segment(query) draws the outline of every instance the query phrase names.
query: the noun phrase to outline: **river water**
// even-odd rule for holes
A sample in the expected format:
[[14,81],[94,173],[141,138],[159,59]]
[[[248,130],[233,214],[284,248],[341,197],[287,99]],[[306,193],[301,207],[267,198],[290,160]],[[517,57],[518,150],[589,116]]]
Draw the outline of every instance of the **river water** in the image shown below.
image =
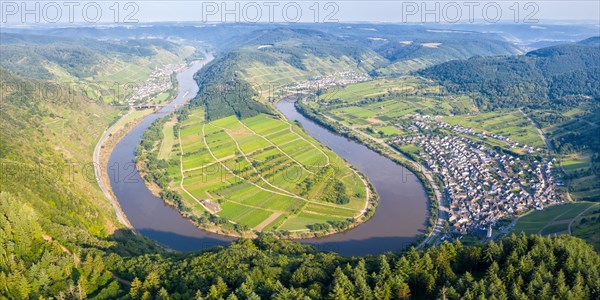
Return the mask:
[[[300,242],[312,244],[319,249],[333,251],[346,255],[356,255],[375,254],[391,251],[398,251],[411,242],[424,230],[428,212],[425,191],[414,174],[362,145],[335,134],[323,128],[299,114],[291,101],[280,101],[276,106],[288,119],[300,121],[309,135],[318,140],[349,162],[369,178],[380,196],[379,204],[375,214],[369,221],[349,231],[317,239],[300,240]],[[195,64],[177,76],[179,91],[177,98],[170,103],[174,106],[166,106],[156,113],[149,115],[120,141],[111,154],[108,164],[108,172],[112,189],[123,211],[135,229],[142,234],[176,250],[189,251],[205,249],[231,242],[234,238],[224,236],[200,230],[188,220],[181,216],[177,210],[167,205],[147,189],[134,164],[135,150],[142,138],[143,134],[155,120],[173,111],[176,105],[183,104],[197,94],[198,87],[192,76],[206,63]],[[212,56],[208,55],[206,62],[212,60]]]

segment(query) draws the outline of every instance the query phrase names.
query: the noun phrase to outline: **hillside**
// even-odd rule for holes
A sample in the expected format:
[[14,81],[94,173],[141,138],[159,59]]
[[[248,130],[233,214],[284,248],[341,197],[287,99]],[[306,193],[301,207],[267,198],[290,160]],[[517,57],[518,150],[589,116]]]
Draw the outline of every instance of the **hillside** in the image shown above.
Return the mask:
[[332,74],[336,72],[351,71],[365,74],[385,65],[389,62],[367,47],[330,34],[315,30],[278,28],[276,29],[258,31],[248,35],[247,41],[236,50],[239,56],[237,62],[239,73],[244,79],[260,90],[275,89],[300,81]]
[[[108,56],[124,50],[112,44],[100,46],[102,42],[93,43],[89,40],[68,42],[61,39],[24,35],[12,36],[4,43],[7,36],[3,34],[1,62],[18,71],[21,75],[0,67],[0,93],[2,97],[0,113],[0,163],[2,171],[0,178],[0,204],[2,213],[0,219],[0,297],[12,299],[36,298],[40,295],[59,297],[73,297],[77,294],[109,298],[116,297],[120,287],[104,265],[104,255],[111,252],[129,255],[133,253],[163,252],[161,247],[139,235],[134,235],[120,224],[111,205],[96,183],[92,154],[97,141],[107,127],[118,119],[124,112],[105,103],[102,96],[84,88],[88,80],[75,83],[68,79],[87,71],[86,66],[100,66]],[[117,73],[110,73],[105,79],[112,85],[129,83]],[[51,71],[62,70],[46,79],[36,73],[48,66],[56,66]],[[6,47],[12,47],[14,54],[24,56],[18,61],[11,61],[11,56],[4,56]],[[143,58],[132,53],[127,55],[131,60]],[[39,51],[40,55],[28,57],[29,51]]]
[[[107,127],[124,113],[118,107],[69,84],[73,81],[86,83],[143,81],[157,65],[182,61],[192,50],[157,40],[128,40],[136,35],[127,29],[104,30],[79,28],[80,32],[91,32],[89,39],[2,35],[0,67],[0,299],[403,299],[550,299],[600,299],[600,254],[584,241],[571,237],[513,236],[483,245],[465,246],[459,242],[445,243],[422,250],[363,257],[346,257],[295,242],[281,240],[265,235],[253,240],[240,239],[229,246],[188,253],[173,251],[128,230],[118,222],[114,210],[97,185],[92,162],[94,146]],[[271,118],[272,108],[261,99],[255,85],[247,79],[242,63],[259,62],[259,66],[271,64],[277,59],[303,79],[351,67],[366,72],[386,60],[367,47],[350,45],[325,33],[315,45],[305,40],[306,31],[282,32],[280,38],[265,31],[262,38],[239,45],[242,50],[225,53],[196,76],[203,89],[182,114],[198,114],[204,106],[207,117],[196,124],[188,118],[186,134],[198,136],[198,123],[219,120],[238,124]],[[569,125],[583,127],[599,119],[575,114]],[[243,30],[213,39],[224,40],[249,33],[249,29],[243,26]],[[319,63],[320,69],[310,64],[316,53],[329,58]],[[257,82],[285,81],[284,76],[276,78],[266,76]],[[73,29],[54,29],[55,34],[71,35]],[[100,36],[126,39],[108,42],[94,39]],[[237,25],[231,25],[211,32],[235,30]],[[541,115],[536,120],[553,120],[553,115]],[[214,129],[216,134],[224,135],[235,131]],[[265,42],[274,46],[256,49]],[[184,32],[198,32],[189,25]],[[529,58],[544,57],[544,51]],[[262,122],[252,130],[264,129]],[[150,36],[153,29],[143,29]],[[561,100],[565,94],[557,91]],[[52,95],[48,90],[61,92]]]
[[[302,25],[297,28],[269,27],[249,32],[242,31],[237,38],[228,42],[223,54],[197,78],[204,78],[201,84],[226,92],[235,88],[238,93],[262,102],[271,101],[290,87],[300,82],[317,81],[324,78],[347,79],[347,77],[368,77],[368,75],[385,75],[408,72],[441,62],[479,55],[497,55],[519,53],[518,48],[498,36],[492,35],[487,36],[474,32],[457,32],[388,25],[378,25],[371,28],[354,28],[350,26],[324,26],[318,28],[308,25]],[[207,104],[207,118],[213,121],[213,111],[219,110],[218,117],[234,114],[241,116],[254,116],[253,112],[265,111],[255,104],[229,96],[222,96],[233,100],[195,101]],[[207,95],[214,95],[213,91],[204,90]],[[211,79],[213,73],[219,75]]]
[[600,172],[600,137],[597,133],[600,110],[600,48],[593,43],[598,38],[591,38],[575,44],[567,44],[538,49],[521,56],[495,57],[477,57],[466,60],[453,61],[434,66],[416,73],[434,80],[442,85],[452,93],[468,95],[473,98],[478,108],[484,111],[500,111],[508,109],[521,109],[545,137],[550,151],[559,154],[562,173],[568,184],[567,191],[572,199],[586,201],[598,201],[600,197],[600,186],[597,184]]
[[[418,72],[419,75],[436,80],[452,93],[471,95],[480,109],[489,111],[500,109],[525,107],[538,111],[533,113],[533,119],[542,127],[562,123],[566,126],[570,126],[571,138],[564,138],[560,141],[553,141],[555,147],[560,151],[568,152],[583,149],[575,145],[585,144],[596,153],[600,153],[600,140],[589,126],[573,126],[571,116],[557,116],[557,111],[567,111],[586,107],[586,113],[577,113],[577,119],[593,124],[600,100],[600,49],[596,46],[588,46],[586,42],[578,44],[568,44],[544,48],[529,52],[525,55],[505,57],[478,57],[467,60],[453,61],[434,66]],[[550,116],[540,110],[555,110],[554,117]]]
[[195,107],[204,106],[206,111],[206,120],[210,121],[233,115],[239,118],[245,118],[254,116],[260,113],[268,113],[272,110],[263,104],[253,100],[257,93],[247,82],[239,78],[236,72],[236,53],[230,53],[214,60],[196,74],[195,79],[198,83],[200,89],[196,97],[190,101],[189,107],[193,108]]
[[481,95],[476,100],[479,107],[485,110],[492,110],[498,108],[504,108],[539,105],[550,103],[568,106],[570,101],[579,97],[589,97],[597,99],[600,97],[598,85],[600,73],[600,48],[591,46],[572,44],[568,44],[535,50],[521,56],[499,57],[477,57],[467,60],[458,60],[437,65],[418,72],[419,75],[437,80],[445,86],[452,92],[459,93],[476,93]]
[[355,70],[364,73],[374,69],[374,65],[385,62],[369,49],[356,45],[348,44],[342,40],[328,34],[312,30],[275,28],[256,31],[246,35],[236,42],[237,48],[221,55],[196,75],[200,90],[197,97],[191,101],[192,108],[203,104],[206,109],[206,119],[210,121],[233,115],[243,118],[251,117],[261,113],[270,113],[271,108],[262,103],[270,99],[284,86],[295,82],[346,70]]
[[[2,169],[0,180],[0,203],[2,214],[0,218],[0,294],[13,298],[25,298],[29,295],[56,295],[60,292],[65,293],[77,278],[95,275],[88,280],[90,294],[94,291],[96,285],[110,284],[111,276],[97,262],[102,253],[111,249],[124,253],[135,252],[138,246],[132,245],[125,251],[122,245],[128,244],[127,239],[139,245],[140,249],[145,245],[143,238],[134,237],[128,232],[117,233],[121,228],[109,203],[97,186],[91,156],[96,140],[102,132],[118,115],[118,111],[89,99],[80,94],[54,99],[49,98],[41,92],[46,84],[56,88],[57,84],[31,79],[24,79],[0,68],[3,101],[0,113],[0,162]],[[33,92],[26,94],[13,90],[14,86]],[[64,91],[68,91],[69,86],[59,86]],[[150,249],[157,249],[155,245],[147,244]]]
[[83,83],[88,83],[107,89],[113,88],[117,81],[122,84],[139,84],[157,67],[180,62],[181,58],[192,54],[190,48],[179,45],[163,40],[154,39],[136,40],[102,41],[86,38],[59,37],[46,35],[20,34],[1,32],[0,35],[2,56],[0,58],[0,67],[20,76],[30,78],[59,81],[66,84]]

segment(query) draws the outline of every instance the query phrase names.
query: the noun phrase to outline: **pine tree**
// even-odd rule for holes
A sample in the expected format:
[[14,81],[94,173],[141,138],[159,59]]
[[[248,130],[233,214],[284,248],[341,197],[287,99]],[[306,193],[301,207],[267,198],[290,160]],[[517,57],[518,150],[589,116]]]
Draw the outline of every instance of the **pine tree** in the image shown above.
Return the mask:
[[351,297],[354,289],[352,282],[348,278],[342,271],[340,267],[337,267],[333,275],[333,279],[332,283],[333,287],[332,292],[337,296],[343,295],[344,299]]
[[356,272],[356,268],[355,271],[355,290],[354,294],[356,299],[367,300],[369,300],[373,298],[372,290],[371,289],[368,284],[364,275],[366,273],[362,273]]
[[139,299],[143,293],[143,291],[144,291],[142,282],[136,277],[132,282],[131,285],[130,289],[129,294],[133,299]]
[[167,291],[163,286],[158,292],[155,299],[158,300],[167,300],[171,299]]

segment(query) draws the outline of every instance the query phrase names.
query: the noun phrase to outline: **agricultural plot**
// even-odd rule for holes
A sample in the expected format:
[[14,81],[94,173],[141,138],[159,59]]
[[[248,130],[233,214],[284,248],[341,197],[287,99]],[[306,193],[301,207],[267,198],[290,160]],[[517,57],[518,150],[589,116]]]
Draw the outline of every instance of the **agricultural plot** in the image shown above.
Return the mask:
[[572,188],[571,196],[576,199],[583,199],[587,201],[598,201],[600,198],[600,181],[598,180],[598,176],[592,175],[571,180],[570,185],[571,190]]
[[346,103],[352,104],[368,97],[374,97],[386,94],[392,92],[406,92],[410,93],[422,87],[421,86],[416,79],[411,77],[403,77],[399,78],[382,79],[358,83],[340,87],[333,88],[324,93],[320,98],[328,100],[338,99],[342,100]]
[[158,159],[169,159],[171,156],[173,150],[175,135],[173,130],[176,123],[176,120],[170,120],[164,124],[162,132],[163,134],[163,139],[160,145],[158,156]]
[[369,134],[375,133],[382,137],[393,137],[407,133],[395,124],[415,114],[438,115],[447,116],[458,113],[475,113],[477,109],[471,99],[465,96],[460,97],[444,95],[440,86],[429,84],[416,77],[404,76],[391,79],[382,79],[352,84],[342,87],[335,87],[330,89],[319,98],[327,105],[319,107],[321,111],[325,112],[332,118],[350,126],[366,129],[370,128]]
[[579,171],[584,171],[590,168],[591,164],[591,153],[576,153],[568,155],[561,160],[561,165],[567,174],[573,174]]
[[[310,225],[332,221],[342,221],[360,216],[366,204],[366,187],[359,175],[346,164],[342,159],[307,135],[297,126],[272,116],[260,115],[239,121],[234,115],[205,124],[203,111],[198,109],[191,112],[188,118],[180,123],[179,140],[174,141],[176,151],[181,158],[181,168],[168,168],[169,176],[172,180],[170,186],[182,193],[185,206],[195,215],[201,215],[207,209],[200,203],[213,202],[220,208],[212,212],[231,222],[257,231],[296,230],[309,230]],[[185,178],[181,182],[181,172]]]
[[470,128],[476,128],[507,137],[514,141],[534,147],[545,148],[544,142],[541,138],[535,127],[531,123],[519,110],[508,112],[494,112],[484,113],[468,116],[461,116],[445,117],[444,121],[452,125],[458,125]]
[[594,204],[592,203],[570,203],[566,204],[553,206],[540,211],[535,211],[519,219],[512,232],[518,233],[523,232],[527,234],[543,234],[545,235],[557,233],[563,233],[568,230],[568,224],[581,213]]
[[600,230],[597,229],[600,228],[600,204],[597,204],[591,207],[577,218],[572,225],[572,234],[577,237],[584,239],[593,245],[598,250],[600,250]]
[[[478,131],[484,131],[509,138],[513,142],[534,147],[545,148],[545,144],[537,130],[524,114],[518,110],[503,112],[480,113],[472,100],[466,96],[448,95],[444,93],[442,88],[423,81],[416,77],[404,76],[393,79],[384,79],[358,83],[339,88],[331,89],[321,97],[328,104],[318,108],[334,119],[342,123],[359,129],[368,134],[383,138],[390,138],[410,134],[410,130],[398,125],[416,115],[442,116],[440,120],[453,125],[458,125]],[[488,139],[487,142],[492,146],[510,147],[508,143]],[[516,153],[521,149],[514,149]]]

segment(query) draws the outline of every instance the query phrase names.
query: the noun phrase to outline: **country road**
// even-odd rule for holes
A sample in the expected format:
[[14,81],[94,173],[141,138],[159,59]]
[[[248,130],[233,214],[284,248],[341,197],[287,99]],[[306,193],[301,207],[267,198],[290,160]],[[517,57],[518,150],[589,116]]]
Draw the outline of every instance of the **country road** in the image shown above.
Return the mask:
[[113,207],[119,222],[134,232],[136,232],[123,212],[119,204],[110,191],[107,187],[102,175],[102,169],[100,159],[100,153],[105,142],[108,136],[113,133],[114,129],[121,125],[121,124],[133,111],[130,110],[128,113],[123,116],[116,122],[113,125],[106,129],[96,145],[93,154],[93,163],[95,171],[96,180],[100,188]]

